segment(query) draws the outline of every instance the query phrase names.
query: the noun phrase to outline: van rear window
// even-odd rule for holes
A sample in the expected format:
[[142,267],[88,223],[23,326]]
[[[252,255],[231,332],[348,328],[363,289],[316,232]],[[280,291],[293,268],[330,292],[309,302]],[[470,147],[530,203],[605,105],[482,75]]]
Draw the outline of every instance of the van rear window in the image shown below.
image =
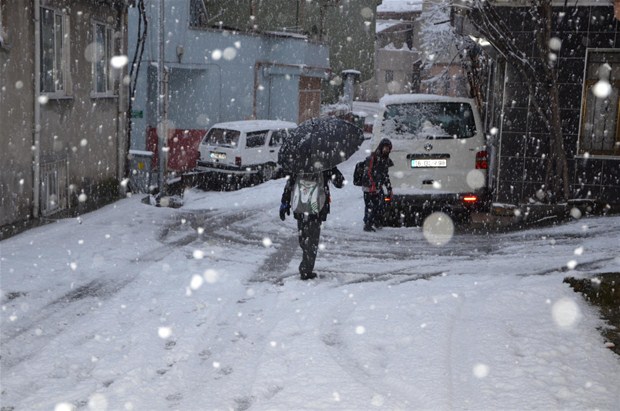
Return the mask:
[[204,139],[203,144],[207,144],[211,145],[229,147],[237,147],[239,140],[240,132],[235,130],[222,129],[218,128],[211,128],[208,132]]
[[444,102],[419,102],[387,105],[382,122],[382,129],[385,134],[397,139],[434,139],[467,138],[474,136],[476,132],[475,121],[471,106],[466,103]]

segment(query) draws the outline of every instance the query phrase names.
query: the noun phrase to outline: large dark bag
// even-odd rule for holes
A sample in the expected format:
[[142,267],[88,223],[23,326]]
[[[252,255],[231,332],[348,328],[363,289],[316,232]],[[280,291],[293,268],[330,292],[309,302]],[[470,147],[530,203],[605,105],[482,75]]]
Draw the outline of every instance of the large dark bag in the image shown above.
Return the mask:
[[357,163],[356,164],[354,169],[353,180],[353,184],[356,186],[362,186],[362,183],[365,170],[365,165],[366,161],[364,160]]

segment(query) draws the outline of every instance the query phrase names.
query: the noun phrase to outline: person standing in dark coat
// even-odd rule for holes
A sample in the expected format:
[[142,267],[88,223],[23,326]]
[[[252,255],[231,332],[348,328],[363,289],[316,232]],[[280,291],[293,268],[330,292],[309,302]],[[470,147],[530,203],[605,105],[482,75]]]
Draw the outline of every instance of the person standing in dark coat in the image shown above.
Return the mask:
[[302,261],[299,266],[299,271],[302,281],[316,278],[317,274],[313,271],[318,250],[321,226],[326,219],[330,211],[330,196],[329,185],[330,181],[336,188],[342,188],[345,180],[341,172],[335,167],[329,170],[314,174],[294,174],[289,176],[282,195],[279,217],[283,222],[293,209],[293,217],[297,220],[299,245],[303,253]]
[[394,164],[389,156],[393,145],[389,139],[383,138],[372,154],[366,158],[365,162],[364,175],[362,181],[362,188],[364,195],[365,210],[364,217],[364,231],[375,231],[375,228],[381,228],[383,224],[382,221],[382,215],[384,203],[384,197],[392,197],[392,188],[388,169]]

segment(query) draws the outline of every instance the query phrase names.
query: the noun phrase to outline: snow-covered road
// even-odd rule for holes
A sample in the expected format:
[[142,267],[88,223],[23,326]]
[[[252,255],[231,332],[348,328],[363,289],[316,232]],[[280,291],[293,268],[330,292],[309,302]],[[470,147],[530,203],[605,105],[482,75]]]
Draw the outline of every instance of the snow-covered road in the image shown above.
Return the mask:
[[[283,179],[234,192],[187,192],[182,209],[157,208],[141,203],[137,195],[76,219],[65,219],[0,242],[1,262],[1,410],[96,410],[431,409],[436,410],[619,409],[620,359],[608,349],[597,328],[602,325],[595,311],[562,281],[564,277],[619,271],[620,217],[586,218],[560,226],[489,235],[444,231],[432,234],[420,228],[387,228],[371,234],[361,231],[362,199],[357,186],[333,191],[332,215],[324,226],[316,269],[322,278],[307,282],[298,280],[296,270],[300,257],[293,220],[280,221],[277,214]],[[356,156],[340,167],[350,177]]]

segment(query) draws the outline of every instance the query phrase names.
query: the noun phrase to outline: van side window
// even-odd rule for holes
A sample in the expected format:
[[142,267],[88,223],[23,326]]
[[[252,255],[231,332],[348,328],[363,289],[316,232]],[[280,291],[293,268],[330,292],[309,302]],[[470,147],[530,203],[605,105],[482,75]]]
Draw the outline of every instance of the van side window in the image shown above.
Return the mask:
[[279,146],[282,144],[283,140],[288,134],[288,130],[287,129],[283,129],[281,130],[277,130],[273,132],[269,143],[269,146],[273,147],[275,146]]
[[247,133],[246,138],[246,148],[251,148],[260,147],[264,145],[265,144],[266,138],[268,131],[257,131],[259,132],[255,132]]

